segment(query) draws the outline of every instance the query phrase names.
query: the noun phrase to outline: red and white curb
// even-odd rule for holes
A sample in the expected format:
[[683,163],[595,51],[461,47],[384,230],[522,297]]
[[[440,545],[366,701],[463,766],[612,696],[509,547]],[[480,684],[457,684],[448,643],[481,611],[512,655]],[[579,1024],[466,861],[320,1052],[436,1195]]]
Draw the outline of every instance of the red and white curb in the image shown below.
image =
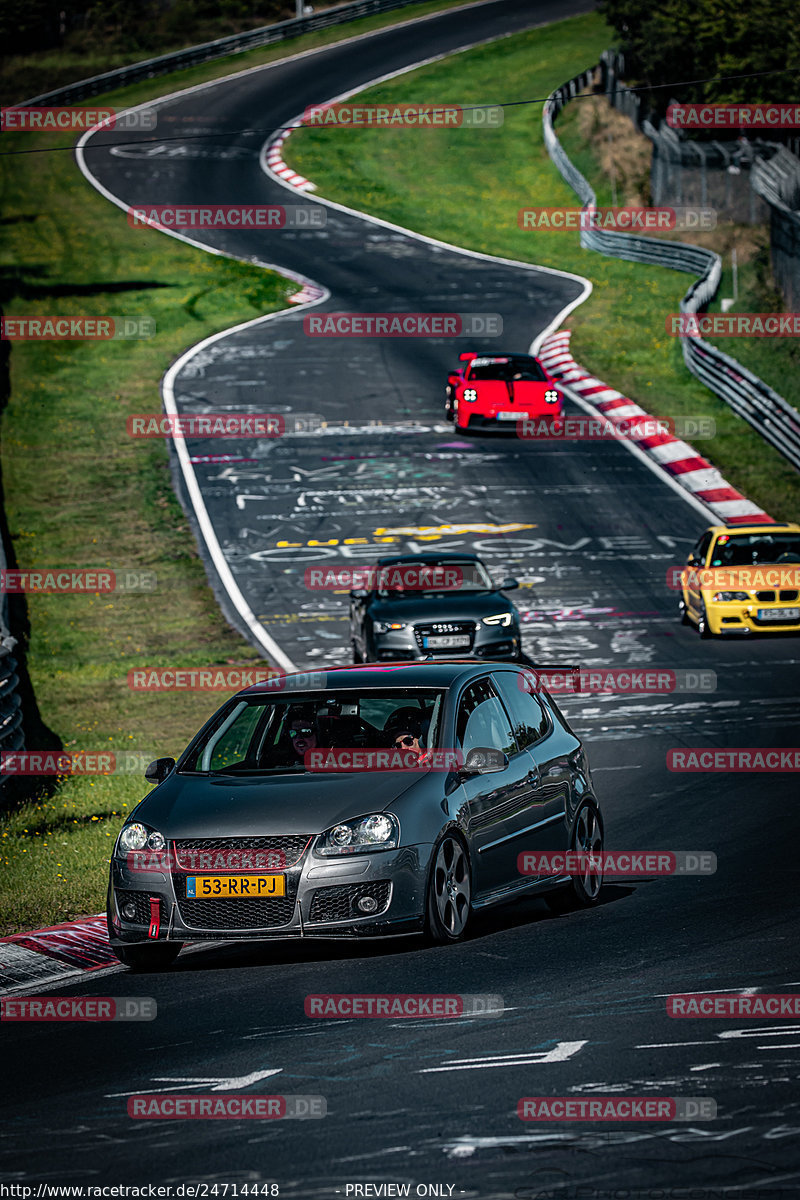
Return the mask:
[[[287,166],[282,157],[282,146],[295,128],[291,127],[280,131],[269,144],[266,155],[266,162],[272,172],[299,191],[311,192],[315,190],[316,185]],[[301,290],[289,297],[289,303],[296,304],[304,304],[324,298],[325,294],[324,289],[311,283],[306,283]]]
[[306,283],[301,290],[295,293],[288,298],[289,303],[296,304],[303,304],[322,299],[326,296],[325,289],[310,283]]
[[293,128],[288,128],[279,132],[269,144],[266,156],[266,161],[271,171],[283,179],[292,186],[302,191],[314,191],[316,185],[301,175],[292,170],[284,161],[282,157],[282,146],[293,131]]
[[86,972],[120,965],[109,944],[105,916],[98,915],[82,920],[70,922],[30,932],[11,935],[0,939],[0,994],[38,987],[79,977]]
[[[668,433],[630,438],[666,474],[710,509],[723,525],[772,523],[772,518],[728,483],[715,468],[690,445]],[[571,332],[565,330],[550,335],[543,340],[538,351],[538,356],[548,371],[590,403],[611,423],[629,422],[633,418],[654,419],[637,404],[606,384],[592,376],[575,362],[569,348]]]

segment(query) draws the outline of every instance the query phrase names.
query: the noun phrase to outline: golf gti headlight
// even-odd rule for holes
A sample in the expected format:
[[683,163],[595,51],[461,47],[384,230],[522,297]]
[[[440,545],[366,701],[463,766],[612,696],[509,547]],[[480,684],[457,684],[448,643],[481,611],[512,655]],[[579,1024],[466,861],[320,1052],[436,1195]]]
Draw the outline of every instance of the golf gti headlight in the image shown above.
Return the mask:
[[719,602],[740,601],[745,602],[750,599],[748,593],[740,591],[723,591],[713,594],[713,602]]
[[463,393],[463,399],[467,402],[476,402],[478,397],[477,389],[471,388],[466,388]]
[[395,632],[405,629],[405,624],[401,622],[387,622],[376,620],[373,624],[374,633],[381,635],[391,631]]
[[483,623],[488,626],[500,626],[507,627],[512,625],[513,615],[510,611],[488,616],[483,618]]
[[167,844],[163,835],[159,832],[138,822],[131,822],[123,827],[117,843],[116,851],[117,855],[126,855],[132,852],[148,849],[155,850],[163,850]]
[[379,850],[396,849],[399,839],[399,823],[393,815],[385,813],[379,813],[352,821],[338,824],[322,835],[320,842],[316,849],[316,853],[325,856],[362,853]]

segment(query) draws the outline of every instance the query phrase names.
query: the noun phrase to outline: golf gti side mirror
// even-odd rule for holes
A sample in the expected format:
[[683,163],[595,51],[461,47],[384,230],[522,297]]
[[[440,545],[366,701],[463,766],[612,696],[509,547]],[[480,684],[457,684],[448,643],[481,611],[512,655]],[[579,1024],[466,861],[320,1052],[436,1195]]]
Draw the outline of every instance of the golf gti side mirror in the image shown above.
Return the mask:
[[513,577],[508,577],[500,584],[500,590],[512,590],[519,587],[519,581]]
[[146,769],[144,775],[146,781],[156,784],[163,782],[175,767],[176,763],[174,759],[170,757],[164,757],[151,762]]
[[693,552],[688,555],[687,561],[687,565],[691,566],[695,566],[700,565],[700,560]]
[[469,751],[461,771],[462,774],[485,774],[498,772],[504,770],[509,764],[508,758],[504,752],[493,748],[483,747],[476,747]]

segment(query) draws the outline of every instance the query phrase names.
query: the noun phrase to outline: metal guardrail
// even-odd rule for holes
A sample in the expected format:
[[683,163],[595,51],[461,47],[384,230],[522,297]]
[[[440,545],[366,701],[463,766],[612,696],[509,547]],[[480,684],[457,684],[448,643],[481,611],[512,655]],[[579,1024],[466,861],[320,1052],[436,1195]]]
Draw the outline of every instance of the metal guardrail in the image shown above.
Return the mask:
[[231,35],[179,51],[141,61],[89,78],[22,102],[17,107],[44,104],[66,104],[93,97],[113,89],[235,54],[364,17],[424,2],[424,0],[355,0],[355,2],[337,6],[306,17],[295,18],[238,34]]
[[[681,348],[686,367],[755,429],[796,467],[800,470],[800,414],[781,396],[739,363],[699,336],[680,334]],[[680,312],[694,314],[705,309],[718,290],[722,270],[720,257],[711,250],[687,244],[596,229],[581,229],[580,245],[605,255],[671,268],[700,276],[680,301]],[[554,132],[553,119],[570,99],[593,84],[597,67],[593,67],[570,80],[554,91],[545,102],[543,114],[544,141],[548,154],[565,180],[578,195],[585,210],[597,205],[596,196],[591,186],[569,159]]]

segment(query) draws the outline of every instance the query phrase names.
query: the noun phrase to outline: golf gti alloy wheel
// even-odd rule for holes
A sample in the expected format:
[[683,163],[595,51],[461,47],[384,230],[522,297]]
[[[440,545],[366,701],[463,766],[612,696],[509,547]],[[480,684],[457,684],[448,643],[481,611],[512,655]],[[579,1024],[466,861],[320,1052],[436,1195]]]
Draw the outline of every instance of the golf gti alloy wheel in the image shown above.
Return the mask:
[[428,910],[428,935],[430,940],[437,942],[456,942],[464,936],[470,914],[471,900],[470,868],[467,855],[461,841],[448,833],[439,844],[429,885]]
[[[587,907],[596,904],[599,900],[603,878],[602,871],[593,869],[588,863],[581,874],[573,875],[569,885],[545,896],[546,903],[554,912],[566,912],[579,907]],[[604,844],[602,817],[594,802],[586,801],[581,807],[576,817],[571,845],[573,850],[596,856],[602,853]]]

